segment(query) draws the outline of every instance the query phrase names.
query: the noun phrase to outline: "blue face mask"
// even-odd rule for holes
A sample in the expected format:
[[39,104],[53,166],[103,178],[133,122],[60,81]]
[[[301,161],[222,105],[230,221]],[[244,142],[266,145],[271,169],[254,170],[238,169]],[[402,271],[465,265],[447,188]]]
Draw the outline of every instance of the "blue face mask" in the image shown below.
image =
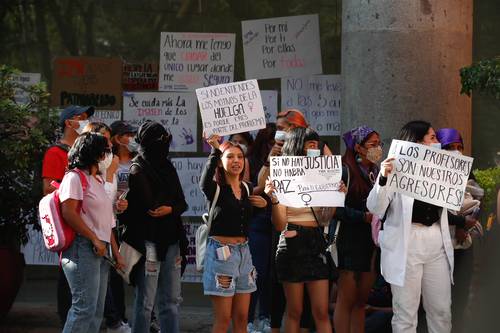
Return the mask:
[[137,152],[139,145],[135,140],[134,138],[130,138],[128,143],[127,148],[130,152]]
[[434,148],[441,149],[441,143],[431,143],[430,146]]

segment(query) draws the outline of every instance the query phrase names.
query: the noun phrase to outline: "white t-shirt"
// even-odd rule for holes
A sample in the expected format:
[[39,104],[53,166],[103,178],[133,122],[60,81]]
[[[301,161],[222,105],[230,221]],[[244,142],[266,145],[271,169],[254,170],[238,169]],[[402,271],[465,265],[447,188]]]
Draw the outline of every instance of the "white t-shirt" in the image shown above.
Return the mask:
[[111,232],[112,228],[115,227],[115,221],[112,203],[105,190],[104,183],[99,181],[94,177],[84,171],[88,183],[85,195],[83,194],[83,190],[79,174],[75,172],[70,172],[65,175],[59,187],[59,195],[61,203],[68,199],[83,200],[82,209],[80,215],[85,223],[96,235],[98,239],[106,242],[110,242]]

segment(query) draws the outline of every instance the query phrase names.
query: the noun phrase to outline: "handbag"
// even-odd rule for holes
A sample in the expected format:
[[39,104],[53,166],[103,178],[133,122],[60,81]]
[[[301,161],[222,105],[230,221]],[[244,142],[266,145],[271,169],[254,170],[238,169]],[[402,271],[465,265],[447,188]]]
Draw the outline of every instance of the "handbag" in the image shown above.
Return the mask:
[[210,207],[209,212],[202,215],[203,222],[197,229],[195,235],[196,257],[196,270],[202,273],[204,266],[206,247],[208,236],[213,218],[214,211],[220,192],[220,188],[217,183],[215,194]]

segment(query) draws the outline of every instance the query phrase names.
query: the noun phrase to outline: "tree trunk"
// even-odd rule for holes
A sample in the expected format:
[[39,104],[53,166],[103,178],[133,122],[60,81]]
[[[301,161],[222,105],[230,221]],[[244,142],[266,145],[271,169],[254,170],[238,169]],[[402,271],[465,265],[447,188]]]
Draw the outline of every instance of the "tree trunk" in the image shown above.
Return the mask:
[[35,20],[36,34],[38,46],[39,53],[39,60],[42,70],[43,75],[51,85],[51,54],[48,41],[47,34],[47,27],[45,17],[45,0],[39,0],[34,2],[35,14]]

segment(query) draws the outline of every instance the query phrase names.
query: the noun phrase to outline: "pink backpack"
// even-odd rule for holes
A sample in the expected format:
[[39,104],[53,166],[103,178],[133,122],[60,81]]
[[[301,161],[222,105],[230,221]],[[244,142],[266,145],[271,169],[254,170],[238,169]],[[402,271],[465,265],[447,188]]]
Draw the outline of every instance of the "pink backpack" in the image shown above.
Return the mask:
[[[48,250],[54,252],[61,252],[67,249],[72,243],[75,237],[75,233],[73,229],[65,223],[62,217],[61,206],[58,189],[60,184],[52,180],[51,185],[57,188],[56,190],[44,196],[39,203],[39,217],[45,245]],[[80,170],[75,168],[65,173],[74,172],[79,174],[84,194],[88,185],[86,175]],[[78,208],[78,212],[82,211],[81,202]]]

